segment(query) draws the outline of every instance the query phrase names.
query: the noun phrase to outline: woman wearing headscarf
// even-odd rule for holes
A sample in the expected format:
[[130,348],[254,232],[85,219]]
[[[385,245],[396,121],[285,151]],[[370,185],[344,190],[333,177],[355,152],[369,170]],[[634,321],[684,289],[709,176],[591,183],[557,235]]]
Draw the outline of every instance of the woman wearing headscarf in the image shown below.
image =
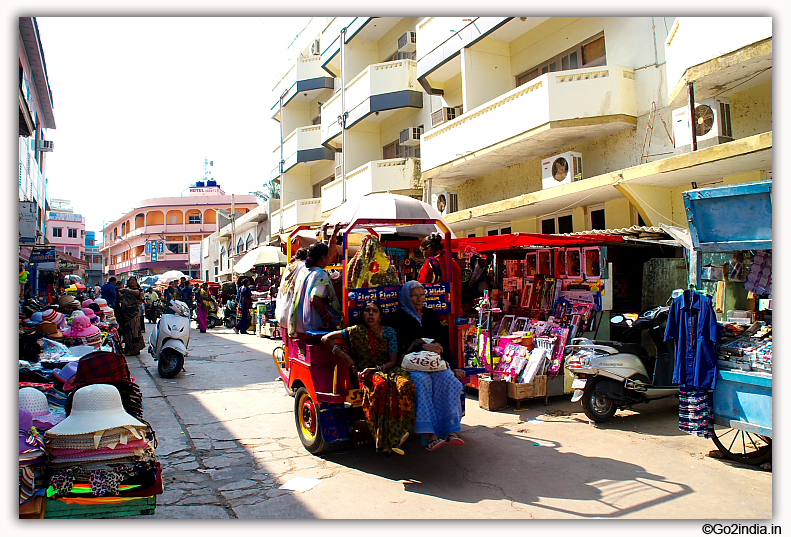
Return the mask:
[[329,247],[323,243],[314,243],[309,247],[305,265],[307,272],[301,280],[296,282],[292,312],[288,329],[291,336],[300,333],[304,334],[309,331],[334,330],[341,321],[341,306],[334,289],[330,275],[325,269],[329,262]]
[[307,271],[305,264],[307,257],[307,248],[303,247],[296,252],[291,262],[285,269],[277,294],[275,315],[280,325],[286,329],[288,333],[292,333],[290,327],[291,315],[293,308],[294,296],[296,284],[304,275]]
[[[447,369],[436,372],[410,372],[416,392],[416,418],[414,431],[423,435],[427,448],[432,451],[446,444],[455,445],[464,445],[463,441],[457,434],[461,429],[461,400],[462,386],[460,379],[464,377],[464,371],[460,369],[451,369],[452,359],[450,352],[447,329],[441,326],[439,317],[432,309],[425,307],[426,294],[421,282],[412,280],[402,286],[399,297],[400,307],[390,318],[388,324],[394,328],[397,334],[399,353],[404,354],[423,350],[438,353],[448,365]],[[432,340],[428,344],[425,339]]]
[[139,355],[140,351],[145,345],[142,335],[142,320],[140,312],[140,307],[143,302],[143,293],[137,281],[136,277],[133,276],[128,279],[126,287],[119,290],[120,311],[123,317],[122,332],[126,347],[125,354],[130,356]]
[[[373,300],[365,305],[362,323],[340,331],[332,332],[322,337],[322,342],[345,361],[357,374],[363,393],[363,408],[369,428],[374,438],[377,452],[404,454],[402,444],[408,437],[415,420],[415,389],[410,379],[410,373],[399,367],[397,337],[394,329],[382,325],[383,313],[381,307]],[[337,345],[336,340],[341,338],[349,344],[349,353]]]
[[208,290],[208,285],[205,281],[199,288],[197,299],[197,308],[196,310],[198,326],[201,333],[206,333],[208,318],[208,312],[210,311],[211,307],[212,298]]
[[247,334],[250,323],[250,310],[252,307],[252,292],[249,286],[250,282],[249,279],[240,277],[238,284],[237,297],[237,323],[234,328],[235,333]]

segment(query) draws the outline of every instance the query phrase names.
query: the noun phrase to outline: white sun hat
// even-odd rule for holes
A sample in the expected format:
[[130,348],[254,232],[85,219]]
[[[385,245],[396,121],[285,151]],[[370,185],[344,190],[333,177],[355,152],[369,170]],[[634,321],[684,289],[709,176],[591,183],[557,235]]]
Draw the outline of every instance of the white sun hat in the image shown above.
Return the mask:
[[53,425],[61,421],[66,416],[60,415],[56,415],[51,412],[45,394],[37,389],[32,387],[24,387],[19,389],[19,408],[27,410],[32,414],[33,420],[46,424]]
[[124,410],[118,389],[114,386],[106,384],[92,384],[79,389],[74,393],[71,413],[68,417],[47,432],[48,435],[79,435],[127,426],[146,427],[146,425],[130,415]]

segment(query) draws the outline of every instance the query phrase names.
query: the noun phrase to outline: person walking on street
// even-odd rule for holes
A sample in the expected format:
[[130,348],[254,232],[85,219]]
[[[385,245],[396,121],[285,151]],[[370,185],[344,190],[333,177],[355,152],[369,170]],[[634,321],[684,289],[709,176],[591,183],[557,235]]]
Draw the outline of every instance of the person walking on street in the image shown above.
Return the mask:
[[107,301],[107,305],[113,309],[117,308],[117,301],[116,278],[114,277],[110,277],[107,283],[101,287],[101,297]]
[[180,300],[185,303],[189,306],[191,313],[194,309],[194,288],[191,283],[188,279],[183,286],[180,291]]
[[176,280],[170,281],[168,286],[164,293],[165,297],[165,304],[167,308],[169,306],[171,301],[179,299],[179,294],[178,289],[176,285]]
[[140,311],[140,306],[143,301],[143,293],[135,277],[128,278],[128,287],[121,290],[120,310],[124,319],[123,328],[123,334],[126,346],[125,350],[125,354],[131,356],[139,355],[140,350],[144,348],[144,340],[142,336],[142,325]]
[[245,278],[241,280],[238,290],[237,299],[237,323],[233,330],[237,333],[246,334],[250,324],[250,309],[252,306],[252,292],[250,288],[251,281]]
[[208,284],[204,282],[200,287],[198,291],[197,302],[197,321],[201,333],[206,333],[208,325],[208,312],[210,311],[212,299],[208,289]]

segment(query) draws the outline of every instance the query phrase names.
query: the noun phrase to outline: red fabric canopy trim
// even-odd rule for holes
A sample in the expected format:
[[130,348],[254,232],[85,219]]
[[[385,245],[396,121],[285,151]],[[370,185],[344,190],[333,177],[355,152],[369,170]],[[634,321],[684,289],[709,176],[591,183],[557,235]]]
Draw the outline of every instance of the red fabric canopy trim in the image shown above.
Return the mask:
[[577,235],[573,236],[525,233],[515,233],[504,235],[452,239],[452,251],[469,250],[480,252],[487,252],[535,246],[540,247],[594,246],[598,245],[625,242],[622,235]]

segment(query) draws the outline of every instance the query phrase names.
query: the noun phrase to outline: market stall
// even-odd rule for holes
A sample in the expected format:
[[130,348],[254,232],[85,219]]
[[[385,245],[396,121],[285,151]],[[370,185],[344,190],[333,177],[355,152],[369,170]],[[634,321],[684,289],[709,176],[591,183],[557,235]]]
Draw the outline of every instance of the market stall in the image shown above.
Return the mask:
[[758,182],[694,190],[683,193],[693,246],[691,285],[712,297],[714,310],[722,335],[717,346],[716,383],[713,394],[714,429],[712,439],[722,454],[733,460],[753,464],[764,463],[771,458],[772,434],[772,181]]
[[[679,244],[674,240],[630,240],[619,234],[555,235],[518,233],[509,235],[454,240],[454,249],[465,268],[462,289],[462,298],[465,308],[461,334],[467,366],[487,368],[490,380],[485,381],[484,393],[489,390],[493,379],[507,382],[500,391],[518,403],[525,398],[560,395],[571,392],[572,377],[563,366],[564,346],[574,337],[584,335],[606,339],[611,336],[609,318],[612,311],[637,313],[649,305],[663,304],[676,282],[663,280],[644,285],[644,279],[652,277],[648,265],[653,261],[684,265]],[[490,409],[505,406],[505,395],[490,405],[488,395],[482,395]],[[666,236],[660,229],[651,229],[652,236]]]

